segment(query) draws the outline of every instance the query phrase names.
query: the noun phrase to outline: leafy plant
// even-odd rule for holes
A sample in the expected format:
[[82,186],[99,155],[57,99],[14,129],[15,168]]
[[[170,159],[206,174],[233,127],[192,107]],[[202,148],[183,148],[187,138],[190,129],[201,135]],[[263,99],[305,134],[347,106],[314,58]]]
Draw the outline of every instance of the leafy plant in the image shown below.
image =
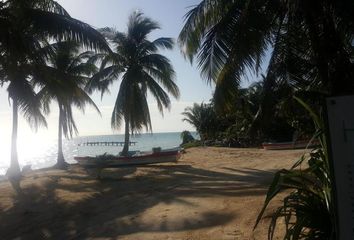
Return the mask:
[[218,127],[219,122],[213,106],[212,104],[208,104],[202,103],[200,104],[194,103],[194,105],[190,107],[185,108],[185,111],[181,113],[184,116],[183,121],[187,122],[193,126],[194,126],[200,136],[200,137],[202,141],[211,139],[215,137],[218,131],[217,127]]
[[196,140],[196,141],[180,145],[182,146],[180,147],[183,147],[185,149],[190,148],[203,146],[203,144],[200,140]]
[[182,144],[190,143],[195,141],[194,137],[192,135],[189,131],[186,130],[181,133]]
[[[312,140],[318,139],[320,143],[320,147],[311,151],[309,155],[303,155],[297,163],[289,170],[282,169],[276,173],[267,193],[266,199],[257,219],[255,227],[256,228],[263,216],[265,211],[269,204],[277,195],[285,190],[291,190],[283,199],[283,205],[277,208],[273,215],[269,226],[268,239],[273,239],[277,224],[279,219],[283,219],[285,223],[285,232],[284,239],[335,239],[333,202],[331,197],[332,181],[330,176],[330,172],[327,148],[323,122],[319,115],[300,99],[295,98],[310,114],[315,124],[317,130]],[[306,168],[302,169],[304,163],[308,164]]]

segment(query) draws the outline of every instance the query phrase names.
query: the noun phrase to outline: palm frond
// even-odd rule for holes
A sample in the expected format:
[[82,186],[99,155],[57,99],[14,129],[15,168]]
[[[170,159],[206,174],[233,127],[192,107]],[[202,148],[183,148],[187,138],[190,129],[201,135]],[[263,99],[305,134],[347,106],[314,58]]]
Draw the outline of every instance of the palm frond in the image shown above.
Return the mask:
[[78,134],[78,130],[75,122],[74,119],[71,106],[67,104],[63,105],[58,104],[62,107],[60,107],[61,115],[61,122],[59,123],[61,126],[63,130],[63,133],[66,138],[72,138],[72,136]]
[[92,77],[88,83],[86,87],[87,92],[92,92],[96,90],[100,91],[102,95],[106,92],[109,91],[109,87],[119,76],[122,72],[121,66],[113,65],[99,71],[95,74]]
[[73,106],[83,111],[84,112],[85,106],[88,104],[92,106],[100,113],[97,106],[85,91],[84,88],[89,81],[92,74],[96,72],[96,66],[88,61],[92,56],[92,52],[87,52],[79,53],[77,44],[72,42],[61,42],[53,44],[53,48],[55,48],[55,54],[50,60],[51,66],[43,65],[35,65],[32,71],[33,83],[36,86],[40,86],[41,88],[38,94],[41,100],[42,106],[45,113],[49,113],[49,104],[52,100],[56,100],[59,106],[60,112],[60,127],[61,125],[65,137],[70,138],[78,132],[72,111]]
[[[114,129],[118,129],[121,127],[124,116],[128,116],[128,109],[125,109],[125,107],[127,100],[128,96],[127,98],[128,91],[125,91],[127,90],[129,85],[127,80],[123,78],[122,82],[121,83],[120,89],[117,96],[113,110],[111,120],[111,127]],[[125,90],[121,90],[121,89],[125,89]]]
[[30,22],[36,30],[38,32],[44,34],[49,38],[53,38],[60,41],[75,41],[81,44],[85,47],[96,50],[100,50],[104,51],[109,52],[111,51],[106,41],[102,35],[97,31],[87,24],[75,19],[68,16],[63,15],[49,12],[37,9],[29,9],[26,12],[26,17],[32,22]]
[[136,12],[132,14],[131,14],[128,21],[128,25],[127,36],[129,36],[129,39],[133,41],[140,42],[145,39],[147,35],[151,33],[152,31],[160,28],[159,24],[151,19],[147,17],[145,17],[142,13]]
[[42,114],[40,110],[41,108],[41,104],[40,100],[34,91],[29,81],[24,80],[22,81],[11,82],[8,87],[9,98],[14,99],[18,102],[19,109],[31,127],[37,130],[39,126],[47,126],[45,118]]
[[163,109],[165,108],[170,109],[170,105],[171,105],[170,99],[168,95],[159,85],[150,75],[146,74],[143,77],[145,83],[147,87],[150,91],[154,97],[157,102],[159,111],[163,114]]
[[70,16],[68,12],[57,2],[52,0],[34,0],[36,1],[31,1],[33,5],[32,6],[33,8],[37,8],[46,11],[56,13],[62,15]]
[[159,38],[151,42],[151,46],[152,45],[157,48],[166,49],[170,50],[173,49],[174,45],[174,40],[171,38]]
[[209,30],[212,25],[216,24],[223,14],[227,11],[229,4],[236,1],[225,1],[209,0],[205,0],[198,5],[191,9],[185,16],[185,24],[179,36],[179,43],[183,53],[187,57],[192,61],[195,56],[199,50],[205,34]]
[[102,35],[110,40],[112,40],[114,38],[116,31],[116,29],[107,27],[103,28],[100,28],[96,30],[99,31]]

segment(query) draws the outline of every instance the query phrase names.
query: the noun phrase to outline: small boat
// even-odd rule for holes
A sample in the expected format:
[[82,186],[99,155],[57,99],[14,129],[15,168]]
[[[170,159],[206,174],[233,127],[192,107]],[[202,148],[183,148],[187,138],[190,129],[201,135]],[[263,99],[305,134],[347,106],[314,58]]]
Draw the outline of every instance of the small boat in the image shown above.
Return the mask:
[[159,150],[153,149],[156,151],[144,152],[137,151],[135,152],[131,152],[131,156],[119,156],[109,155],[105,154],[100,156],[95,157],[89,156],[80,157],[78,156],[73,158],[78,162],[79,165],[86,167],[115,167],[135,165],[142,165],[158,163],[173,162],[177,162],[181,155],[181,148],[174,148],[172,149]]
[[265,143],[262,144],[263,149],[268,150],[278,150],[297,149],[312,148],[318,146],[319,144],[319,142],[318,141],[314,141],[310,142],[309,140],[302,140],[304,141],[286,142],[281,142],[275,143],[271,142]]

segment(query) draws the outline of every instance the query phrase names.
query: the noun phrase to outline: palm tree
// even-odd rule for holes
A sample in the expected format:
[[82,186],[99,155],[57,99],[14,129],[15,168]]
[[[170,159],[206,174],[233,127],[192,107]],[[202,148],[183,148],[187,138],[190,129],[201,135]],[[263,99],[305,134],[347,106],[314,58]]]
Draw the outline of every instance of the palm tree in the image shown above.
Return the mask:
[[67,167],[67,163],[65,161],[62,148],[62,139],[63,133],[66,138],[71,138],[75,132],[76,135],[78,132],[73,116],[72,109],[72,105],[84,111],[86,103],[91,105],[99,112],[98,108],[85,91],[84,89],[90,78],[89,78],[96,70],[96,66],[90,60],[94,56],[93,52],[86,51],[88,52],[79,53],[79,44],[72,42],[62,42],[50,45],[55,49],[55,54],[53,54],[49,60],[49,66],[37,66],[37,72],[34,76],[34,84],[42,87],[38,94],[43,104],[45,113],[49,113],[49,106],[52,100],[54,100],[58,103],[59,109],[58,143],[58,154],[56,167],[63,169]]
[[210,82],[215,82],[216,86],[214,97],[216,105],[220,107],[230,107],[230,101],[236,93],[242,78],[248,70],[258,72],[265,55],[271,49],[271,59],[269,63],[264,89],[266,97],[272,92],[275,86],[286,83],[301,89],[322,91],[329,95],[340,95],[354,92],[353,47],[354,21],[353,16],[354,2],[345,0],[337,1],[307,1],[303,0],[287,1],[264,1],[252,0],[248,1],[228,0],[204,0],[187,13],[185,25],[180,34],[179,39],[180,45],[186,56],[191,60],[196,57],[203,77]]
[[161,38],[151,41],[147,38],[152,31],[160,28],[158,24],[149,18],[144,17],[142,13],[133,13],[129,19],[127,32],[123,33],[107,28],[102,30],[103,34],[110,39],[114,47],[115,52],[105,55],[102,60],[101,71],[93,77],[92,81],[89,87],[92,89],[97,88],[103,92],[107,90],[110,83],[121,76],[121,82],[118,94],[112,115],[111,124],[113,128],[120,128],[124,119],[125,125],[125,142],[121,155],[127,155],[129,147],[129,134],[139,132],[145,127],[147,131],[152,131],[149,109],[147,101],[147,91],[155,98],[159,110],[163,115],[163,108],[170,108],[170,99],[166,91],[176,98],[179,98],[179,90],[174,80],[175,73],[169,60],[158,52],[159,49],[173,49],[173,40],[169,38]]
[[192,107],[187,107],[183,113],[181,114],[185,116],[183,120],[195,127],[202,141],[208,140],[211,138],[216,136],[217,128],[219,124],[216,113],[215,112],[212,104],[207,104],[203,103],[199,104],[195,103]]
[[[110,50],[103,36],[98,32],[88,25],[71,17],[56,1],[50,0],[35,0],[31,1],[15,0],[9,0],[0,2],[0,26],[1,30],[0,41],[0,63],[3,74],[2,74],[9,83],[8,91],[9,97],[12,101],[13,115],[12,150],[11,151],[11,163],[8,172],[9,175],[20,176],[20,170],[17,153],[17,137],[18,111],[20,110],[32,125],[36,126],[40,123],[45,123],[45,120],[40,111],[40,103],[29,81],[31,74],[34,70],[33,65],[44,65],[47,59],[53,52],[51,48],[43,48],[49,41],[58,40],[73,40],[78,42],[87,47],[109,51]],[[45,51],[38,51],[42,48]]]

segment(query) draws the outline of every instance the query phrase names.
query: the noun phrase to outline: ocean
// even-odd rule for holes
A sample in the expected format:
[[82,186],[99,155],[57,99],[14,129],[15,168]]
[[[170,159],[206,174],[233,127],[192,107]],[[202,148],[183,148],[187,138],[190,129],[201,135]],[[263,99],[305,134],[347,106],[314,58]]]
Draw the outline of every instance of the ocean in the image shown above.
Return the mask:
[[[104,153],[116,155],[122,150],[123,146],[83,146],[82,143],[89,142],[124,142],[124,135],[100,135],[98,136],[87,136],[77,137],[70,140],[63,139],[63,151],[65,159],[69,163],[76,163],[73,156],[94,156],[104,154]],[[30,165],[32,169],[37,169],[49,167],[55,164],[57,157],[57,140],[44,140],[38,139],[28,142],[24,142],[19,139],[18,142],[18,149],[19,161],[21,166]],[[160,147],[164,149],[176,147],[181,144],[180,132],[175,132],[171,133],[163,133],[143,134],[132,136],[130,140],[137,143],[136,145],[132,145],[129,150],[135,150],[146,151],[150,150],[154,147]],[[2,156],[0,159],[0,175],[4,175],[10,163],[10,144],[7,144],[6,148],[4,148]],[[196,138],[199,138],[195,132],[191,134]]]

